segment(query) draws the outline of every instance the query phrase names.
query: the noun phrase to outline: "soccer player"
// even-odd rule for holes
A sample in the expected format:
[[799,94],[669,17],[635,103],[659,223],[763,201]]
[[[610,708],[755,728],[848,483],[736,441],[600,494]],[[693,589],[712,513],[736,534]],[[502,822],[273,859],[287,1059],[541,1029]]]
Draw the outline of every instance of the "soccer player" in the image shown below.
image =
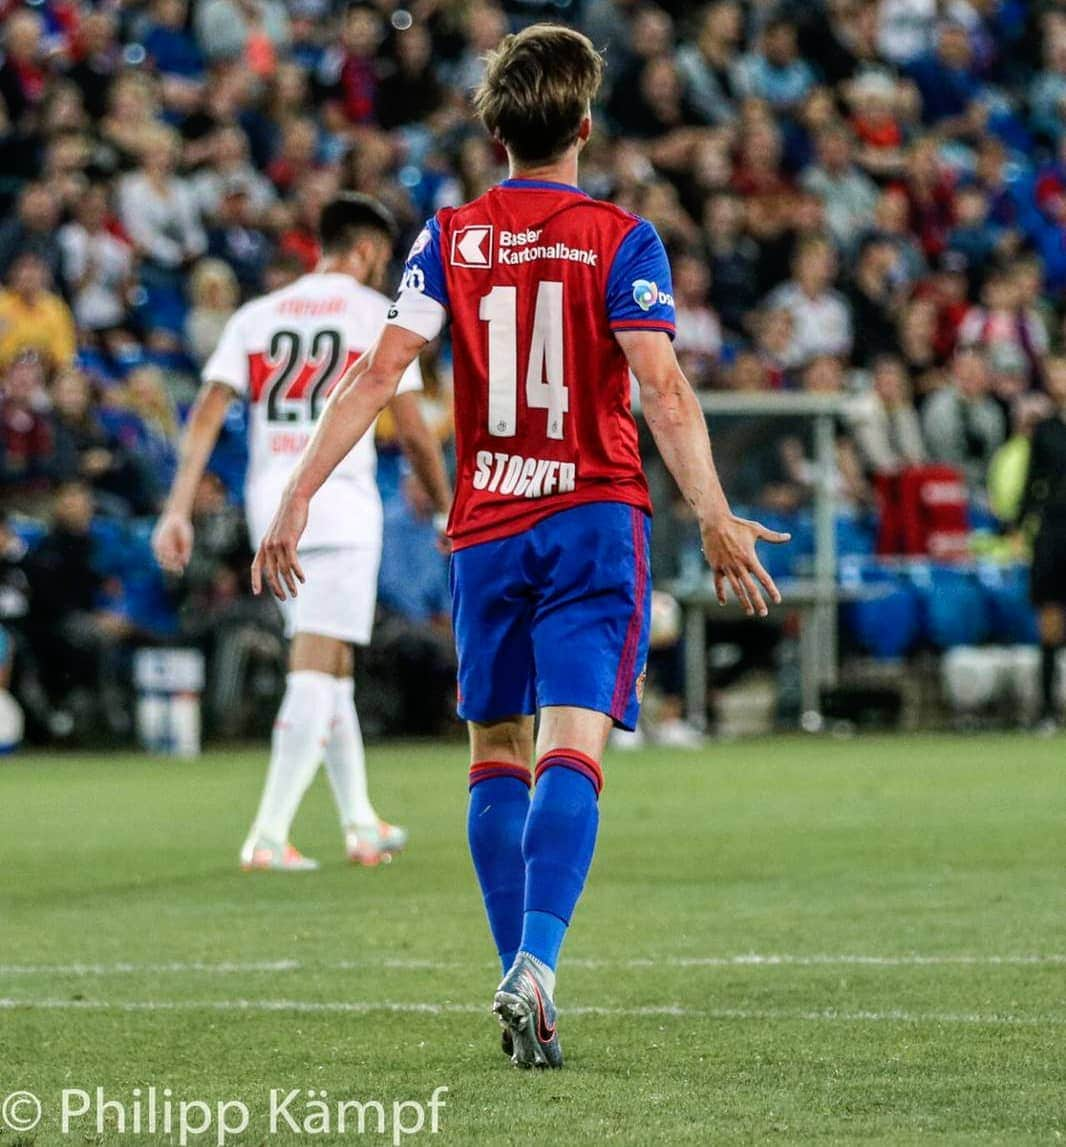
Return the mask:
[[508,151],[512,177],[464,207],[440,210],[413,244],[400,292],[378,343],[341,381],[296,471],[253,563],[253,588],[266,583],[279,598],[296,593],[306,575],[297,548],[315,492],[392,395],[404,371],[450,316],[453,348],[458,473],[451,517],[453,608],[459,659],[460,714],[469,722],[471,754],[468,838],[504,977],[493,1001],[512,1060],[521,1067],[562,1065],[553,998],[558,954],[593,858],[603,777],[601,760],[611,726],[635,727],[648,642],[650,505],[630,403],[630,368],[639,382],[643,412],[662,455],[697,518],[720,600],[730,585],[748,613],[763,615],[780,596],[754,551],[757,539],[783,543],[788,537],[732,515],[716,474],[703,413],[673,353],[674,310],[666,251],[651,224],[578,190],[578,156],[591,131],[590,104],[601,81],[602,61],[586,37],[566,28],[537,24],[505,39],[491,56],[475,104],[485,127]]
[[[386,209],[371,198],[348,194],[326,205],[319,225],[324,258],[315,271],[235,312],[203,372],[204,383],[185,430],[179,470],[154,536],[154,551],[163,568],[180,573],[190,560],[193,538],[190,516],[195,493],[231,401],[237,396],[248,404],[249,460],[245,489],[248,526],[254,545],[262,538],[279,499],[333,387],[380,333],[390,303],[375,287],[383,282],[393,249],[396,225]],[[353,646],[370,643],[382,540],[382,508],[375,480],[376,459],[372,434],[367,434],[342,460],[318,497],[299,551],[313,579],[307,593],[282,605],[290,649],[286,690],[274,728],[270,763],[258,813],[240,857],[244,869],[298,871],[318,867],[289,843],[290,824],[323,756],[352,862],[374,866],[405,846],[406,831],[379,818],[368,794],[363,743],[353,695]],[[449,508],[450,492],[439,447],[422,420],[419,408],[420,371],[415,357],[402,371],[390,404],[404,448],[441,514]]]

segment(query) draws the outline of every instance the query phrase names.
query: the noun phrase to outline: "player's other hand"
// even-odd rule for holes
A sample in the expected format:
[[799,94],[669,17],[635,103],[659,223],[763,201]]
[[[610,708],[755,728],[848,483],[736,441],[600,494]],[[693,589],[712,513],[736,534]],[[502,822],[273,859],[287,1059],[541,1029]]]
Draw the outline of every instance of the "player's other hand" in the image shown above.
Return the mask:
[[738,601],[748,615],[767,616],[768,608],[760,587],[764,590],[772,603],[779,604],[781,596],[773,580],[762,565],[756,553],[755,544],[760,540],[778,544],[787,543],[792,535],[771,530],[757,522],[730,515],[703,527],[702,538],[704,553],[713,574],[716,594],[720,604],[726,604],[726,583],[730,586]]
[[306,580],[297,556],[297,545],[306,526],[309,501],[291,492],[286,492],[270,526],[257,551],[251,567],[251,580],[253,592],[259,595],[265,582],[278,600],[297,597],[298,585]]
[[166,572],[181,574],[188,564],[191,556],[194,534],[192,523],[186,515],[167,510],[160,518],[153,532],[151,542],[153,552],[158,563]]

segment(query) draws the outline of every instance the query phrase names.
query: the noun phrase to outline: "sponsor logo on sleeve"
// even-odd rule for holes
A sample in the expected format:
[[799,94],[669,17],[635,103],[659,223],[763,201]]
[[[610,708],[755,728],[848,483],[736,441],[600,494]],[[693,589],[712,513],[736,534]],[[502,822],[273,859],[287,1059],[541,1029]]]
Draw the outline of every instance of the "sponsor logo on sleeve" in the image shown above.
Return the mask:
[[489,225],[472,225],[457,230],[452,234],[451,261],[454,266],[483,269],[491,268],[493,260],[493,227]]
[[425,288],[425,278],[424,273],[419,267],[408,267],[404,272],[401,280],[400,291],[412,290],[418,292],[424,292]]
[[654,305],[674,306],[674,299],[672,295],[660,290],[655,282],[642,279],[633,281],[633,300],[642,311],[649,312]]
[[425,250],[431,240],[431,234],[428,227],[422,229],[414,241],[408,254],[407,261],[414,259]]

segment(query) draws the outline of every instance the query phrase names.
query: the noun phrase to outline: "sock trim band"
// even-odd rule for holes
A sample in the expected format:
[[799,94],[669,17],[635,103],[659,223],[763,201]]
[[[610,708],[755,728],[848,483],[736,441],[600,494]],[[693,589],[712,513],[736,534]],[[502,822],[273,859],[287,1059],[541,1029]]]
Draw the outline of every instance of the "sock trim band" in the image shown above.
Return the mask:
[[500,777],[511,777],[531,788],[532,782],[531,772],[528,766],[519,765],[511,762],[495,761],[483,761],[471,765],[469,772],[469,789],[483,781]]
[[587,778],[593,786],[598,798],[604,786],[604,775],[601,765],[592,757],[579,751],[570,749],[557,749],[544,754],[536,763],[535,778],[538,782],[546,770],[552,767],[563,767],[579,773]]

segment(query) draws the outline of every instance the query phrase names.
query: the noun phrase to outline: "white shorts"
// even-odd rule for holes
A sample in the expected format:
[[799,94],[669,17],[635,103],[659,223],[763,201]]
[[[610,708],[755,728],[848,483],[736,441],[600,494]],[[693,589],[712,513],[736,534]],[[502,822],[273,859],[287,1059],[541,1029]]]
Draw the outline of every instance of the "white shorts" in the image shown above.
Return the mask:
[[299,632],[335,638],[351,644],[366,645],[370,643],[376,604],[377,586],[381,552],[377,547],[318,549],[298,553],[306,581],[299,586],[298,597],[278,602],[284,618],[286,635],[290,638]]

